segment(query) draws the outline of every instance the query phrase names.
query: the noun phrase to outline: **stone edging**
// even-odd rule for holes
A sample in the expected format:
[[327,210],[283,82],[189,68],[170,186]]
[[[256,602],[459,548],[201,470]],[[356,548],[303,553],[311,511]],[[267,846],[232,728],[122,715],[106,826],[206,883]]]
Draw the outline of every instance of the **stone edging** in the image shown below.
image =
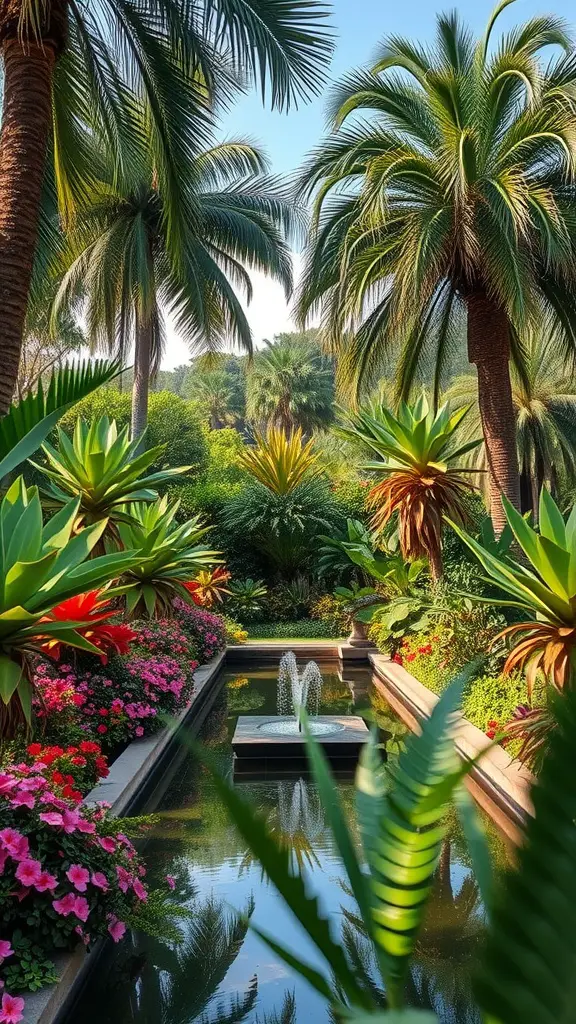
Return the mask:
[[[534,777],[528,770],[512,759],[501,746],[493,746],[489,749],[491,742],[483,732],[462,717],[455,736],[456,747],[462,758],[473,759],[485,748],[486,752],[479,764],[474,766],[469,776],[469,787],[480,805],[486,810],[504,832],[515,842],[519,840],[522,826],[527,815],[533,813],[530,790]],[[376,653],[369,653],[369,660],[375,672],[375,683],[404,722],[413,729],[418,727],[420,721],[429,716],[439,698],[413,676],[402,666],[393,662],[386,656]]]
[[[91,806],[100,800],[105,800],[112,804],[112,812],[116,817],[126,814],[181,728],[185,725],[195,732],[199,729],[212,703],[211,698],[216,695],[210,684],[215,680],[226,659],[225,651],[206,664],[197,669],[194,675],[194,690],[190,701],[180,714],[175,725],[151,736],[133,741],[111,765],[109,777],[103,780],[84,798],[83,803]],[[58,982],[35,993],[25,994],[25,1007],[23,1024],[54,1024],[91,963],[98,957],[104,942],[98,942],[88,957],[82,945],[72,953],[54,957],[60,977]]]

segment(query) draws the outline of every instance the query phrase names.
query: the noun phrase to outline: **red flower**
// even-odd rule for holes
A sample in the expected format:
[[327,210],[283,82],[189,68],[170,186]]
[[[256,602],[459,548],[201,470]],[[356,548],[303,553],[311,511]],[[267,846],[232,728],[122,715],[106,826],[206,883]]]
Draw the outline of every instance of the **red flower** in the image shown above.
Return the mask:
[[97,726],[97,732],[101,734],[104,734],[108,731],[106,726],[102,724],[101,724]]
[[[116,614],[104,592],[98,589],[67,600],[54,607],[41,621],[49,622],[56,621],[73,625],[76,632],[98,648],[102,662],[106,663],[108,654],[112,652],[120,654],[128,654],[130,642],[136,638],[136,634],[127,624],[113,625],[107,621]],[[56,660],[60,658],[62,643],[57,638],[47,637],[41,648]]]
[[39,755],[42,751],[42,747],[40,743],[34,743],[27,746],[27,751],[30,755],[35,756]]
[[401,655],[399,653],[395,653],[397,654],[394,654],[391,660],[395,663],[401,665],[403,664],[403,660]]
[[85,754],[93,753],[99,755],[101,752],[101,745],[93,741],[82,741],[79,746],[80,751]]

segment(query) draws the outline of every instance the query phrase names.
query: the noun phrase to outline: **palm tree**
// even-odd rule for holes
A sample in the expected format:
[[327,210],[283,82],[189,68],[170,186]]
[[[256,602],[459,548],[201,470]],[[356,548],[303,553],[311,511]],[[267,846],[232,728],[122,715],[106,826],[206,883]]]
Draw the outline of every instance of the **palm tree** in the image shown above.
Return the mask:
[[[539,495],[543,484],[553,491],[557,491],[559,483],[573,484],[576,478],[576,386],[573,376],[565,362],[556,332],[541,330],[534,333],[526,345],[526,356],[522,374],[512,366],[512,397],[516,421],[516,439],[520,478],[522,511],[531,510],[536,518],[538,514]],[[443,397],[454,407],[470,404],[470,412],[462,426],[461,435],[465,439],[479,436],[481,429],[480,413],[476,400],[477,381],[473,374],[456,378]],[[486,449],[483,445],[472,453],[470,464],[482,471],[487,469]],[[485,482],[485,473],[481,474],[481,481]]]
[[[522,357],[520,340],[540,307],[558,328],[559,346],[572,355],[576,347],[576,290],[573,285],[576,136],[575,106],[576,68],[566,27],[558,17],[538,17],[511,31],[497,46],[491,45],[495,22],[510,0],[500,0],[483,37],[476,41],[455,13],[439,17],[436,45],[428,48],[401,38],[386,39],[374,68],[351,73],[336,92],[332,104],[334,132],[312,156],[304,172],[304,185],[316,194],[316,228],[309,248],[300,301],[301,316],[321,304],[325,340],[342,351],[343,372],[354,390],[374,384],[388,348],[401,344],[397,386],[405,398],[420,361],[434,349],[437,387],[451,348],[466,331],[468,359],[477,366],[479,402],[490,474],[491,510],[497,532],[505,523],[500,493],[519,506],[519,481],[509,363]],[[538,58],[542,49],[554,43],[565,52],[544,67]]]
[[[133,0],[11,0],[0,6],[0,44],[4,75],[4,101],[0,139],[0,287],[3,310],[2,339],[3,358],[0,379],[0,413],[5,412],[14,391],[38,230],[47,152],[52,153],[47,168],[54,176],[62,213],[82,195],[93,171],[82,137],[83,125],[97,126],[105,134],[107,150],[116,155],[131,103],[125,92],[128,84],[148,106],[150,115],[147,134],[153,139],[157,153],[156,171],[163,196],[176,203],[180,192],[180,174],[190,147],[205,143],[209,124],[207,113],[217,87],[231,93],[231,75],[259,81],[273,107],[281,108],[318,91],[332,48],[329,30],[323,25],[328,10],[320,0],[206,0],[191,4],[184,0],[163,0],[151,5]],[[172,223],[166,228],[178,235],[178,223]]]
[[234,391],[232,381],[224,368],[216,368],[204,372],[193,377],[187,390],[190,398],[197,401],[202,405],[209,417],[211,429],[216,430],[227,424],[229,425],[235,422],[237,415],[232,408],[234,397]]
[[325,428],[333,419],[334,377],[331,365],[318,349],[309,344],[293,344],[286,342],[266,342],[266,348],[257,354],[248,377],[247,390],[247,417],[255,422],[276,426],[288,433],[300,427],[306,434],[317,428]]
[[[242,288],[249,298],[252,290],[246,265],[265,271],[282,282],[288,295],[292,286],[290,252],[281,234],[294,223],[293,207],[279,189],[277,180],[266,176],[266,161],[259,151],[247,143],[232,141],[215,145],[191,158],[181,188],[183,199],[176,209],[157,185],[152,155],[146,147],[125,164],[118,176],[110,166],[107,180],[93,188],[89,204],[81,211],[71,243],[72,262],[63,279],[58,302],[71,302],[79,293],[86,297],[87,334],[91,343],[124,355],[133,334],[135,341],[132,417],[132,438],[140,437],[146,426],[150,377],[158,369],[164,348],[164,310],[172,315],[174,324],[193,349],[219,351],[230,339],[247,352],[252,352],[252,333],[235,288]],[[185,241],[180,258],[174,252],[169,224],[181,218]]]

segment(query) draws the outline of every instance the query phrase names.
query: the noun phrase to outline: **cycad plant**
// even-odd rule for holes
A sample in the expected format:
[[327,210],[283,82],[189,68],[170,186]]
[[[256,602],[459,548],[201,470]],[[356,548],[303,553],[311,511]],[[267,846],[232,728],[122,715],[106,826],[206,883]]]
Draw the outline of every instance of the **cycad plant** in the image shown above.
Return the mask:
[[345,416],[340,431],[346,438],[362,442],[380,461],[368,463],[365,468],[385,478],[372,487],[368,500],[374,511],[372,524],[375,531],[381,532],[394,514],[398,516],[399,541],[403,557],[409,561],[425,556],[429,559],[432,578],[437,582],[442,576],[442,539],[443,517],[447,515],[463,524],[467,518],[465,499],[472,489],[472,484],[462,475],[471,471],[462,465],[463,456],[480,444],[480,440],[458,443],[456,432],[467,411],[466,406],[451,414],[445,404],[434,414],[423,395],[413,406],[401,403],[396,415],[383,407],[368,406]]
[[[576,388],[572,371],[563,354],[561,340],[556,333],[542,328],[530,336],[524,345],[524,361],[520,371],[514,364],[511,372],[512,394],[516,423],[516,441],[518,462],[520,471],[521,511],[531,511],[537,517],[540,491],[544,483],[553,493],[561,485],[573,486],[576,480]],[[480,410],[476,400],[477,384],[475,376],[471,374],[457,377],[443,396],[452,407],[470,404],[470,410],[462,429],[463,438],[479,437],[482,428]],[[486,448],[484,443],[470,455],[470,464],[482,471],[481,484],[488,483],[486,476],[487,464]]]
[[138,549],[141,559],[123,575],[121,582],[126,589],[126,609],[130,618],[169,618],[173,616],[173,600],[178,597],[190,604],[194,601],[185,584],[194,579],[202,568],[214,563],[219,553],[202,546],[200,542],[207,532],[197,517],[180,524],[175,521],[180,503],[170,502],[166,496],[150,504],[139,502],[126,506],[126,518],[117,525],[119,540],[125,549]]
[[[423,723],[421,735],[409,737],[394,769],[382,764],[374,735],[366,745],[356,777],[356,818],[362,841],[362,856],[358,853],[331,773],[320,747],[309,737],[308,756],[328,824],[346,873],[346,887],[356,900],[358,921],[369,943],[370,957],[359,957],[335,930],[306,879],[292,869],[289,853],[270,835],[260,815],[218,773],[217,765],[211,763],[218,791],[234,823],[316,950],[315,964],[284,944],[282,939],[252,923],[251,928],[288,967],[304,978],[325,999],[332,1019],[352,1024],[440,1024],[435,1012],[407,1006],[411,963],[423,926],[434,875],[441,859],[449,805],[453,798],[463,826],[481,898],[487,910],[486,938],[473,985],[481,1017],[492,1024],[552,1024],[559,1019],[569,1020],[573,1012],[573,965],[576,952],[576,908],[570,896],[576,885],[576,780],[572,768],[576,729],[576,695],[572,693],[557,709],[558,721],[540,777],[532,789],[534,816],[530,816],[514,864],[496,880],[486,838],[474,804],[461,783],[471,764],[460,764],[452,741],[463,678],[441,696],[430,718]],[[368,968],[377,967],[376,980]]]
[[[56,194],[62,217],[76,209],[96,175],[93,154],[86,144],[85,125],[103,141],[99,152],[117,155],[117,171],[123,168],[127,147],[141,141],[133,132],[131,87],[147,109],[146,136],[155,155],[155,170],[161,194],[177,209],[188,156],[209,137],[214,103],[221,91],[229,96],[238,82],[257,81],[274,108],[283,108],[318,91],[332,48],[325,4],[312,0],[205,0],[190,5],[184,0],[165,0],[151,7],[132,0],[90,0],[80,5],[64,0],[15,0],[0,8],[0,45],[4,75],[4,109],[0,137],[3,160],[0,169],[0,291],[4,302],[2,371],[0,375],[0,413],[6,410],[14,389],[38,229],[43,188]],[[178,217],[169,226],[175,248],[181,247],[186,236]]]
[[4,738],[20,723],[22,713],[29,719],[31,710],[33,654],[39,653],[47,639],[77,647],[99,654],[98,650],[74,628],[83,624],[78,620],[49,619],[52,608],[75,596],[105,586],[136,562],[139,553],[129,549],[89,559],[106,528],[106,519],[78,529],[79,497],[68,502],[45,523],[37,488],[27,488],[20,476],[8,489],[0,506],[0,578],[4,581],[0,597],[0,737]]
[[[465,344],[478,373],[478,396],[490,473],[491,511],[497,531],[505,521],[500,492],[519,507],[519,480],[509,362],[522,362],[521,339],[541,310],[559,329],[559,346],[573,356],[576,320],[573,204],[575,192],[576,142],[574,103],[576,76],[571,34],[560,17],[538,16],[495,40],[494,33],[499,16],[511,0],[500,0],[482,36],[475,38],[456,12],[439,16],[436,40],[427,46],[399,37],[386,38],[372,67],[350,73],[334,93],[330,109],[333,131],[312,155],[303,177],[316,196],[316,227],[309,249],[301,299],[302,314],[321,306],[328,343],[343,348],[339,363],[352,388],[375,385],[388,352],[399,346],[398,387],[405,398],[422,362],[434,351],[436,394],[452,346]],[[548,59],[549,46],[560,47],[560,54]]]
[[255,434],[255,447],[247,447],[240,456],[239,464],[264,486],[278,495],[290,493],[306,478],[310,479],[319,472],[318,459],[314,452],[314,444],[312,438],[304,444],[301,428],[287,433],[279,427],[271,426],[265,435]]
[[53,503],[63,505],[72,497],[79,499],[77,526],[104,522],[104,538],[117,536],[117,523],[126,517],[126,504],[132,502],[153,502],[158,496],[156,487],[187,471],[188,467],[169,468],[153,473],[146,472],[161,457],[164,446],[161,445],[137,455],[139,441],[130,441],[128,427],[118,430],[115,422],[104,416],[89,423],[78,417],[72,439],[58,427],[58,448],[46,443],[42,448],[47,464],[33,464],[48,478],[47,495]]
[[509,626],[498,636],[516,641],[504,665],[504,672],[525,670],[530,698],[537,673],[542,671],[547,681],[559,689],[576,686],[576,504],[565,522],[557,504],[544,487],[540,493],[539,516],[539,530],[535,529],[504,499],[508,524],[523,553],[524,562],[515,561],[509,556],[500,557],[471,537],[455,522],[451,525],[477,558],[487,574],[489,583],[496,585],[505,595],[499,600],[489,602],[520,609],[530,617],[525,621]]

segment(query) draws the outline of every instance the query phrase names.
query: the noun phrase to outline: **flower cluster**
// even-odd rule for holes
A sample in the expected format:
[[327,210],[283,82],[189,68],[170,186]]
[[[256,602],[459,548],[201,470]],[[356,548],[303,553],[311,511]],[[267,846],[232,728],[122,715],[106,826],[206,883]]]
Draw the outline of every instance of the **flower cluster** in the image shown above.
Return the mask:
[[487,737],[492,740],[494,739],[499,729],[499,722],[494,719],[488,721],[488,727],[486,733]]
[[[172,714],[181,709],[187,701],[191,691],[189,683],[190,678],[176,659],[165,657],[134,658],[127,662],[126,667],[128,673],[142,685],[145,696],[150,705],[168,714]],[[198,667],[195,661],[193,667]]]
[[220,617],[202,609],[190,605],[177,597],[174,602],[175,615],[182,628],[195,645],[199,662],[204,663],[213,658],[216,654],[225,649],[226,643],[226,631],[224,622]]
[[[146,902],[148,895],[143,879],[146,872],[131,841],[109,817],[106,803],[90,809],[62,796],[63,789],[52,783],[48,766],[37,760],[33,765],[21,764],[0,772],[0,903],[4,938],[0,947],[0,988],[3,983],[4,961],[14,953],[10,943],[22,930],[30,940],[50,952],[55,948],[72,949],[80,939],[87,945],[97,937],[108,934],[116,941],[123,937],[128,922],[136,922],[139,905]],[[0,1021],[8,1021],[6,1002],[0,1014]],[[22,972],[20,987],[26,987],[26,978]],[[13,963],[10,967],[11,984],[14,978]]]
[[27,748],[27,753],[32,760],[32,767],[38,767],[44,771],[49,781],[54,785],[62,788],[62,795],[67,798],[78,801],[95,786],[99,779],[107,777],[109,773],[107,757],[102,754],[101,745],[91,740],[83,740],[77,745],[69,745],[65,748],[57,745],[43,745],[39,743],[32,743]]
[[196,646],[177,620],[162,620],[143,620],[132,623],[135,637],[132,649],[133,655],[137,655],[160,657],[168,657],[178,660],[183,670],[191,677],[199,663]]

